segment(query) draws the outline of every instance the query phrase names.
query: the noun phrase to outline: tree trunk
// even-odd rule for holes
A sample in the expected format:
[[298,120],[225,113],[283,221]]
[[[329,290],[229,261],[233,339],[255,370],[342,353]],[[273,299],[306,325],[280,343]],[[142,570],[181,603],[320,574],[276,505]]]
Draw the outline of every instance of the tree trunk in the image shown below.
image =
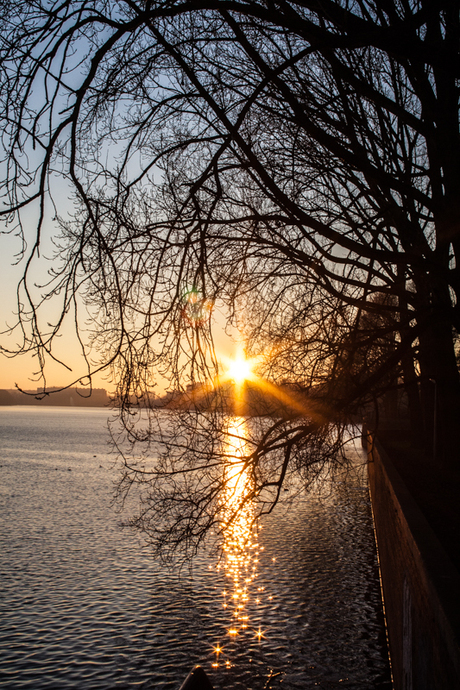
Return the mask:
[[411,344],[410,349],[402,357],[401,362],[404,386],[408,401],[408,406],[411,434],[411,444],[415,447],[425,447],[427,441],[422,408],[420,387],[415,367],[414,354],[412,348],[414,337],[411,333],[410,320],[411,322],[407,300],[405,273],[401,266],[397,268],[398,274],[398,295],[399,315],[400,325],[399,329],[401,340],[405,340]]
[[402,366],[404,381],[404,387],[407,395],[411,435],[411,442],[414,447],[425,447],[427,440],[426,430],[424,423],[422,406],[418,380],[415,370],[412,352],[410,350],[402,359]]
[[460,384],[454,349],[452,327],[448,321],[441,318],[432,321],[430,325],[420,336],[420,358],[422,374],[422,403],[424,410],[425,422],[431,444],[433,463],[441,469],[460,469]]

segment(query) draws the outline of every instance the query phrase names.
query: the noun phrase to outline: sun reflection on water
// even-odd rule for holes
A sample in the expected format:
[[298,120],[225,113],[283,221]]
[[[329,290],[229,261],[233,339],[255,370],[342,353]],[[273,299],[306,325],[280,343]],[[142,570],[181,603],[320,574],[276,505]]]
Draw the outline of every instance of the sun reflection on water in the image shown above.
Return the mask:
[[[253,620],[255,612],[248,609],[252,605],[258,606],[263,588],[259,587],[253,595],[252,588],[257,577],[260,551],[257,522],[255,518],[255,509],[252,499],[254,484],[247,463],[246,457],[249,453],[246,422],[243,417],[232,417],[229,422],[225,452],[224,485],[221,501],[223,512],[222,530],[223,540],[222,546],[223,558],[217,569],[222,567],[230,583],[222,592],[222,605],[228,612],[229,623],[225,633],[229,640],[240,639],[242,635],[248,635],[251,640],[256,639],[260,642],[264,635],[259,623]],[[220,661],[228,668],[230,664],[229,658],[221,659],[223,648],[218,643],[214,648],[215,660],[212,666],[217,667]]]

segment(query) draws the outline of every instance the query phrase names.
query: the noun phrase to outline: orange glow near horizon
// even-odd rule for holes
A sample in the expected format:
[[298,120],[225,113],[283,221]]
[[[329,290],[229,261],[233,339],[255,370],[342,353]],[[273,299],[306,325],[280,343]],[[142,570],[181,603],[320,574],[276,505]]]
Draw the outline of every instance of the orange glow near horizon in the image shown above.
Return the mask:
[[304,400],[298,395],[292,395],[288,386],[280,386],[269,381],[256,373],[257,368],[269,355],[261,354],[257,356],[248,358],[245,354],[244,349],[240,346],[235,356],[229,357],[221,353],[217,353],[220,360],[219,371],[215,377],[200,384],[196,384],[183,396],[187,404],[187,398],[195,404],[200,404],[211,392],[221,388],[225,388],[230,383],[233,387],[232,392],[234,403],[233,413],[239,416],[248,414],[245,402],[246,395],[249,389],[247,384],[251,384],[252,389],[257,388],[263,393],[278,401],[298,414],[305,416],[311,416],[312,410],[307,407]]
[[258,387],[262,392],[267,393],[283,404],[287,405],[297,412],[303,415],[307,415],[308,411],[304,403],[291,395],[285,390],[263,378],[255,373],[254,369],[262,360],[262,356],[247,359],[244,354],[238,354],[234,359],[225,358],[226,371],[222,377],[219,377],[219,386],[228,381],[233,381],[235,384],[235,398],[237,403],[242,404],[244,395],[244,385],[248,381]]
[[248,380],[257,384],[258,377],[254,374],[253,369],[256,360],[247,359],[244,354],[240,354],[232,359],[226,359],[226,363],[227,370],[221,380],[223,384],[227,381],[233,381],[234,385],[234,391],[235,413],[240,414],[244,409],[244,405],[245,385]]

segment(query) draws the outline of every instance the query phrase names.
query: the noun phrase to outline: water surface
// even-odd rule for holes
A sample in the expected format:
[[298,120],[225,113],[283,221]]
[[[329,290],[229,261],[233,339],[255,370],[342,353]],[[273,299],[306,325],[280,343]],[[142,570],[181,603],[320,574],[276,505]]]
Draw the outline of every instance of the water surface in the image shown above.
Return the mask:
[[137,533],[121,526],[120,517],[110,505],[118,468],[107,444],[107,409],[72,408],[0,407],[0,640],[0,687],[5,688],[82,688],[177,688],[195,663],[203,664],[217,688],[252,689],[283,687],[294,690],[317,687],[362,690],[390,688],[377,566],[365,473],[357,472],[345,482],[335,482],[326,497],[305,496],[266,520],[259,534],[260,553],[257,574],[248,608],[248,626],[231,637],[232,611],[228,605],[228,582],[213,555],[201,555],[191,572],[174,572],[154,561]]

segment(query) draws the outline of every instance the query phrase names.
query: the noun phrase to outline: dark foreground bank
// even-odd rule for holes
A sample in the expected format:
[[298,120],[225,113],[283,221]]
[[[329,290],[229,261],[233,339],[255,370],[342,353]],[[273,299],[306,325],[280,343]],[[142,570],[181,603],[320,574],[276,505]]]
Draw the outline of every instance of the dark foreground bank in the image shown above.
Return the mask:
[[[448,491],[444,493],[440,479],[431,485],[428,515],[436,515],[436,530],[442,535],[449,552],[444,547],[422,510],[396,469],[388,454],[379,441],[368,435],[369,480],[379,554],[395,690],[458,690],[460,686],[460,575],[450,556],[451,551],[458,557],[452,538],[452,529],[457,523],[447,524],[453,502]],[[409,480],[413,476],[416,457],[412,451],[400,448],[394,454]],[[415,492],[423,508],[423,495],[427,492],[426,475],[423,481],[419,479],[408,485],[416,487]],[[392,453],[390,434],[386,434],[387,447]]]

